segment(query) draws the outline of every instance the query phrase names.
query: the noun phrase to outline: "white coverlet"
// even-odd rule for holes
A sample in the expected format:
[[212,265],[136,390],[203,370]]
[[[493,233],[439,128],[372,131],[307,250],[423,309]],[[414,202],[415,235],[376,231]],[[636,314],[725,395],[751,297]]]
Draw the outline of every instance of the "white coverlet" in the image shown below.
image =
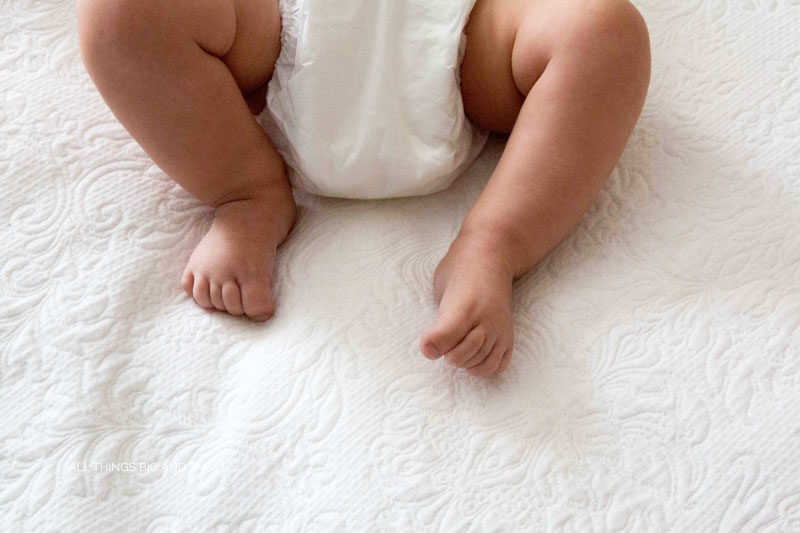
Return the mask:
[[211,213],[170,182],[148,159],[102,103],[79,60],[73,1],[0,0],[0,525],[3,531],[380,531],[714,531],[799,531],[800,523],[800,4],[795,0],[643,0],[638,3],[652,30],[654,69],[648,102],[618,168],[577,229],[539,268],[515,285],[516,352],[507,374],[485,381],[419,355],[418,336],[435,317],[430,276],[501,153],[502,141],[494,137],[469,172],[449,189],[428,197],[363,202],[298,195],[302,207],[296,228],[281,250],[276,271],[277,317],[263,325],[197,309],[179,288],[179,276],[194,245],[209,225]]

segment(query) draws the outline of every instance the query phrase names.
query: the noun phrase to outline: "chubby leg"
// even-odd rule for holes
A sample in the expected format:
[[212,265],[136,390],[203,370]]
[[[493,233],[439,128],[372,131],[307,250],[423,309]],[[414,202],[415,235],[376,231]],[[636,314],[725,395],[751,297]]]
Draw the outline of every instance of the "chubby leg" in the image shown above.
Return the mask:
[[170,176],[202,202],[216,208],[213,226],[192,254],[183,279],[184,290],[200,305],[263,320],[270,317],[274,307],[270,285],[276,249],[294,225],[295,205],[280,157],[252,115],[246,95],[260,94],[271,75],[280,47],[280,17],[277,0],[78,0],[78,12],[81,53],[89,73],[112,112],[151,157]]
[[434,293],[439,303],[439,319],[421,336],[420,349],[429,359],[444,356],[445,360],[476,375],[492,375],[508,368],[513,342],[510,301],[512,281],[531,269],[563,239],[590,204],[613,170],[641,111],[649,82],[650,67],[649,36],[642,17],[626,0],[478,0],[467,27],[467,49],[462,67],[462,93],[467,114],[473,121],[489,129],[511,132],[504,153],[481,195],[467,214],[458,235],[434,273]]

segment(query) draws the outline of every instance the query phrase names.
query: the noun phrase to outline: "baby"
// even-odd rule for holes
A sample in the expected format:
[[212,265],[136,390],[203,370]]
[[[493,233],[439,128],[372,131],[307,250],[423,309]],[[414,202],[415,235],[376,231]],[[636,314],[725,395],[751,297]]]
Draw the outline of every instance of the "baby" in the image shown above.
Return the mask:
[[[642,110],[650,75],[649,37],[643,18],[627,0],[78,0],[81,53],[89,73],[110,109],[156,164],[197,199],[216,209],[213,225],[191,255],[183,279],[183,288],[200,306],[263,321],[273,315],[272,275],[277,249],[293,226],[296,211],[292,186],[324,195],[368,198],[425,194],[446,188],[478,152],[487,130],[510,133],[501,159],[433,275],[433,292],[439,307],[437,320],[420,337],[420,350],[428,359],[442,358],[474,375],[489,376],[505,371],[511,360],[513,337],[511,298],[513,281],[531,269],[570,231],[610,175]],[[363,123],[350,118],[393,117],[398,121],[377,123],[356,140],[334,135],[338,126],[348,133]],[[392,84],[397,80],[419,83],[424,93]]]

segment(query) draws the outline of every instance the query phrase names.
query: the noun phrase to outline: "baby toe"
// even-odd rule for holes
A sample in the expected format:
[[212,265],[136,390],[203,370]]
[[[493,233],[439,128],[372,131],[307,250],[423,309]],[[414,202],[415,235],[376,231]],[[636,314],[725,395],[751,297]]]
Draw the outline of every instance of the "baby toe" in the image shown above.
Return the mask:
[[257,281],[249,281],[241,283],[241,294],[243,309],[244,313],[252,320],[257,321],[265,321],[273,315],[274,311],[274,307],[271,289],[269,285],[265,283]]
[[193,294],[194,276],[191,271],[187,269],[184,273],[182,277],[181,286],[188,296],[193,298]]
[[222,285],[218,282],[212,280],[209,284],[209,292],[211,304],[217,309],[221,311],[225,311],[226,307],[224,304],[222,294]]
[[225,307],[230,314],[235,315],[242,315],[244,312],[242,304],[240,288],[237,282],[233,280],[229,280],[224,282],[222,286],[222,297]]
[[209,309],[213,307],[210,299],[209,288],[209,282],[203,275],[195,275],[194,277],[193,292],[192,290],[193,297],[198,305],[206,309]]
[[483,362],[467,369],[468,372],[473,375],[483,377],[487,377],[493,374],[498,368],[506,351],[506,344],[498,341],[486,357]]
[[504,354],[503,358],[496,372],[498,374],[505,372],[508,368],[511,362],[512,358],[512,353],[513,349],[509,348]]
[[493,336],[492,338],[488,338],[476,353],[464,363],[463,368],[469,368],[473,367],[484,361],[493,348],[497,342],[497,337]]
[[431,359],[436,359],[449,351],[459,343],[471,329],[471,325],[465,320],[459,320],[459,317],[452,315],[439,316],[439,319],[424,333],[420,342],[420,349],[425,356]]
[[457,367],[462,367],[483,345],[486,339],[484,327],[478,326],[473,328],[458,344],[444,355],[445,360],[450,364]]

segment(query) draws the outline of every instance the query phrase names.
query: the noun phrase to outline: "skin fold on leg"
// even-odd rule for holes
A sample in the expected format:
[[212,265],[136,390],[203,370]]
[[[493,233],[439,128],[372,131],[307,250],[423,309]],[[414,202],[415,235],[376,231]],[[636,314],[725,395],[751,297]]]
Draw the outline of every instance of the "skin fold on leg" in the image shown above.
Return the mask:
[[79,32],[82,58],[90,75],[112,112],[160,168],[200,201],[216,208],[213,225],[192,255],[183,278],[184,289],[202,307],[246,315],[255,320],[265,320],[275,311],[270,285],[276,250],[292,228],[296,209],[281,157],[252,115],[258,104],[244,96],[262,94],[280,50],[280,17],[277,0],[79,0],[78,7]]
[[[439,319],[421,336],[420,349],[427,358],[444,357],[447,362],[484,377],[504,371],[510,363],[513,344],[511,289],[513,281],[534,267],[567,235],[604,185],[617,162],[642,109],[649,83],[650,67],[649,35],[642,17],[627,0],[547,0],[525,1],[478,0],[467,27],[467,49],[462,66],[462,93],[467,115],[480,126],[510,133],[503,155],[481,194],[467,214],[457,237],[434,273],[434,294],[439,304]],[[484,340],[483,344],[476,342],[475,329]]]

